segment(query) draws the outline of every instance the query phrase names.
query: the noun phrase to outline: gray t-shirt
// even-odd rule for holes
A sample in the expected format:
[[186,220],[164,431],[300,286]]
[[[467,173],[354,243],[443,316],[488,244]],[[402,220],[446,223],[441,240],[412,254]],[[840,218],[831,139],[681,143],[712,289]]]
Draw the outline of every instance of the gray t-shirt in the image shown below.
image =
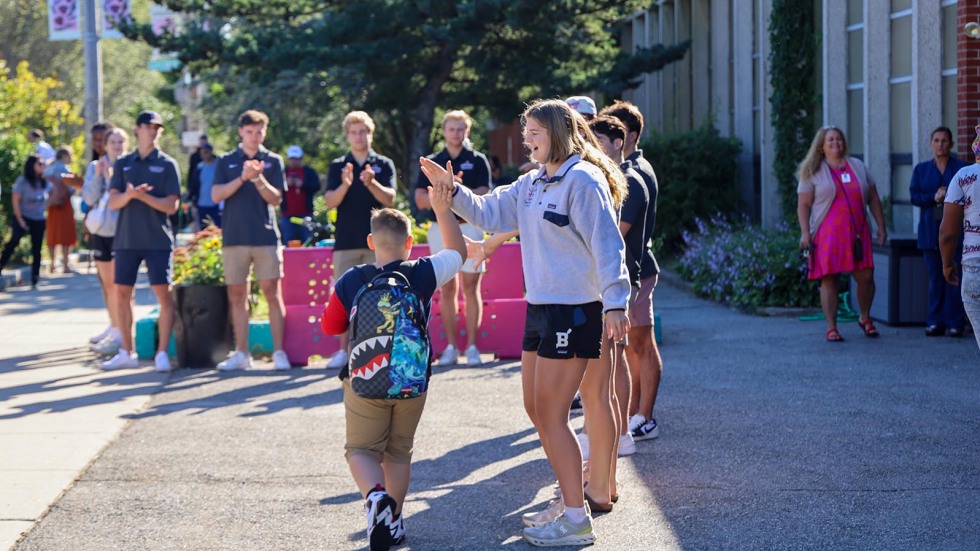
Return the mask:
[[[138,251],[169,250],[173,249],[173,233],[168,215],[138,200],[133,200],[120,210],[114,242],[114,250],[134,250]],[[154,150],[144,158],[140,158],[138,151],[119,158],[115,164],[109,189],[125,193],[128,183],[137,186],[146,183],[153,187],[148,193],[154,197],[180,196],[180,179],[178,166],[175,160],[158,149]]]
[[[250,182],[245,182],[234,194],[225,200],[222,222],[223,246],[276,246],[280,244],[280,236],[275,208],[263,199],[257,187]],[[218,159],[214,174],[213,185],[227,184],[242,174],[243,163],[250,159],[240,147]],[[283,192],[284,188],[284,165],[282,157],[260,146],[260,150],[254,159],[262,160],[265,164],[263,175],[270,185]]]
[[46,202],[52,188],[52,185],[40,178],[37,187],[31,185],[22,174],[16,180],[12,190],[13,193],[20,194],[20,209],[22,216],[26,219],[37,221],[41,221],[45,220]]

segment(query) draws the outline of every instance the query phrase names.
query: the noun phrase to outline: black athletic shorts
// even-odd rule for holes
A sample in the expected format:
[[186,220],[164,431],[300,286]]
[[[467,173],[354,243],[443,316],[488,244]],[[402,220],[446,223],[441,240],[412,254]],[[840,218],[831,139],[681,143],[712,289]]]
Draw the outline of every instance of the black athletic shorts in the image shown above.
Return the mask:
[[114,260],[113,247],[114,237],[104,237],[92,234],[94,235],[90,235],[90,248],[95,262],[108,262]]
[[568,305],[554,304],[538,305],[528,304],[522,350],[536,352],[540,356],[553,359],[586,358],[599,358],[601,353],[603,322],[602,305],[599,301],[580,305]]

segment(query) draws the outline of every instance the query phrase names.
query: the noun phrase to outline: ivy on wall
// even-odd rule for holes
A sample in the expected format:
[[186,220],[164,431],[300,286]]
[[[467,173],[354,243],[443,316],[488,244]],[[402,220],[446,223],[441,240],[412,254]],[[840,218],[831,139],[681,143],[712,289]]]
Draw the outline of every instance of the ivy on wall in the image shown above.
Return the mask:
[[814,4],[812,0],[773,0],[768,30],[770,42],[770,83],[772,91],[770,98],[775,151],[774,171],[777,179],[783,213],[789,218],[795,219],[797,196],[796,168],[805,156],[816,129],[815,108],[817,104],[816,79],[816,59],[820,37],[816,31],[814,23]]

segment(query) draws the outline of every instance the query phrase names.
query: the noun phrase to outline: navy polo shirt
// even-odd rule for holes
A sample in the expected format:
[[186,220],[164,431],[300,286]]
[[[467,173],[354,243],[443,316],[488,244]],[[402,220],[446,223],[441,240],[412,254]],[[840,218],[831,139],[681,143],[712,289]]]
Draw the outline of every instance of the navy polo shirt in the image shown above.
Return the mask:
[[333,161],[328,170],[326,191],[337,190],[342,184],[342,173],[346,164],[350,162],[353,166],[353,182],[337,209],[337,214],[334,250],[367,249],[367,237],[370,233],[371,210],[383,208],[382,204],[375,198],[361,181],[360,176],[366,165],[370,165],[375,174],[376,184],[394,189],[396,176],[394,163],[391,159],[378,154],[372,149],[363,165],[358,163],[350,153]]
[[639,285],[642,260],[648,251],[646,228],[646,218],[649,201],[647,189],[640,176],[627,161],[622,166],[627,179],[628,194],[620,209],[620,221],[630,223],[631,227],[624,237],[626,266],[631,284],[635,286]]
[[[174,159],[156,148],[142,159],[137,151],[121,157],[115,163],[109,188],[125,194],[128,183],[136,187],[145,183],[153,188],[147,193],[155,197],[180,196],[181,191],[178,165]],[[114,250],[136,250],[140,251],[169,250],[173,248],[173,232],[168,215],[138,200],[132,200],[120,210],[113,246]]]
[[[462,171],[462,184],[469,189],[473,190],[478,188],[491,186],[491,177],[489,161],[485,155],[465,146],[457,158],[452,158],[445,147],[441,152],[426,156],[443,168],[446,164],[451,160],[454,176]],[[431,185],[429,180],[420,169],[415,189],[425,189]],[[419,212],[429,220],[435,223],[435,215],[429,208]],[[461,217],[456,218],[462,221]]]
[[644,234],[647,245],[647,250],[641,261],[640,278],[645,279],[659,274],[659,266],[651,249],[653,232],[655,227],[658,190],[658,181],[652,165],[643,157],[642,150],[638,149],[626,159],[631,163],[633,169],[637,171],[647,187],[649,200],[645,224],[646,228]]
[[[223,246],[279,246],[280,238],[275,207],[264,200],[258,189],[252,182],[246,181],[234,194],[225,200],[222,221]],[[282,192],[284,191],[284,163],[280,156],[261,146],[255,157],[249,157],[240,147],[218,159],[214,177],[214,184],[221,185],[226,184],[241,176],[243,165],[246,160],[256,159],[264,162],[263,175],[270,185]]]

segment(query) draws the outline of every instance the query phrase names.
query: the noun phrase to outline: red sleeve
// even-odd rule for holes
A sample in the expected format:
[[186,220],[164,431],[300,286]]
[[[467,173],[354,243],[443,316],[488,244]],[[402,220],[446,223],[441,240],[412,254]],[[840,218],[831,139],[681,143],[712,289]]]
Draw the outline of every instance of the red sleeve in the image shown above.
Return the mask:
[[325,335],[338,335],[346,332],[349,325],[349,320],[348,313],[335,291],[324,309],[321,321],[321,328]]

